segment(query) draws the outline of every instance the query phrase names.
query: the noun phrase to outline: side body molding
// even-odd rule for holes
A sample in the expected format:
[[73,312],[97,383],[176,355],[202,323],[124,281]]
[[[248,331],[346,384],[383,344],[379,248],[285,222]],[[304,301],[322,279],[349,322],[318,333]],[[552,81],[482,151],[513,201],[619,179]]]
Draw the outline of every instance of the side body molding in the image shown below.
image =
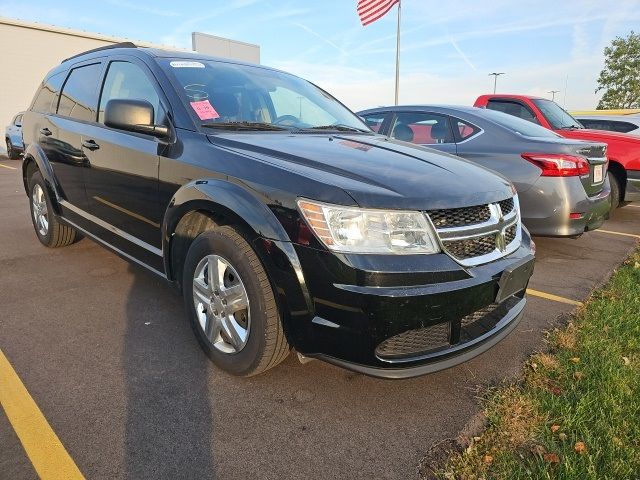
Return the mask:
[[170,280],[177,280],[173,271],[171,257],[173,236],[180,221],[185,214],[193,211],[220,212],[227,218],[235,219],[250,230],[252,244],[266,267],[281,305],[286,307],[289,318],[298,317],[312,318],[314,309],[310,294],[305,280],[300,261],[292,243],[283,227],[270,209],[252,193],[236,184],[220,179],[195,180],[181,187],[174,195],[165,213],[162,228],[162,249],[164,253],[165,272]]
[[61,210],[59,201],[63,198],[60,195],[61,189],[56,178],[52,167],[41,147],[36,143],[30,143],[26,149],[24,155],[24,159],[22,163],[22,175],[25,191],[29,197],[29,190],[27,182],[27,172],[26,170],[30,159],[35,162],[45,181],[49,189],[50,197],[53,200],[55,213],[61,215]]

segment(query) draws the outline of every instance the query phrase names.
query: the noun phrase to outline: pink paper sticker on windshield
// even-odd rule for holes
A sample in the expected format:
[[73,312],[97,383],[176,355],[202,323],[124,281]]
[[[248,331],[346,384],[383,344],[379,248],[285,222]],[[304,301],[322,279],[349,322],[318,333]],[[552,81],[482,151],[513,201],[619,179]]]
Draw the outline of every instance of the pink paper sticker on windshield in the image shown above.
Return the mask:
[[208,100],[201,101],[190,102],[192,107],[198,116],[202,120],[207,120],[216,119],[220,117],[220,116],[216,111]]

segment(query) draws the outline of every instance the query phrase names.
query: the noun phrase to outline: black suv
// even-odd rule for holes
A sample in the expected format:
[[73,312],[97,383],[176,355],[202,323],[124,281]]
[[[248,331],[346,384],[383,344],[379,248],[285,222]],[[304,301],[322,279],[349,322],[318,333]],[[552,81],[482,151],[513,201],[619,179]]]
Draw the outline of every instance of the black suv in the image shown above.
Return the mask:
[[455,365],[488,349],[513,330],[523,313],[526,286],[533,269],[533,243],[520,221],[518,200],[512,185],[502,177],[462,159],[374,134],[357,116],[323,90],[302,79],[273,69],[193,54],[139,48],[132,44],[119,44],[68,58],[47,75],[24,117],[25,156],[22,171],[37,236],[46,247],[65,247],[83,234],[176,285],[182,291],[187,312],[198,340],[216,365],[232,374],[248,376],[262,372],[282,362],[292,347],[304,356],[317,358],[370,375],[393,378],[411,377]]

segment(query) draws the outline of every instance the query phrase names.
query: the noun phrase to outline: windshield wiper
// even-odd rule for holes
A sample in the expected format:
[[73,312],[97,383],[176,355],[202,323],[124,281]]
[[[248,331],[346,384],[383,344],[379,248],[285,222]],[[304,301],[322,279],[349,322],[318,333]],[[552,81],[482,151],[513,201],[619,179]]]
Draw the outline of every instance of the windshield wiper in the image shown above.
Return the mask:
[[243,130],[266,131],[280,131],[288,129],[273,124],[261,122],[256,122],[241,121],[237,122],[219,122],[205,123],[201,124],[202,127],[211,128],[217,128],[229,130]]
[[347,131],[354,132],[369,133],[367,130],[342,124],[335,124],[331,125],[324,125],[306,128],[302,130],[328,130]]
[[574,124],[575,125],[568,125],[560,127],[560,129],[564,129],[562,130],[569,129],[579,129],[583,128],[579,126]]

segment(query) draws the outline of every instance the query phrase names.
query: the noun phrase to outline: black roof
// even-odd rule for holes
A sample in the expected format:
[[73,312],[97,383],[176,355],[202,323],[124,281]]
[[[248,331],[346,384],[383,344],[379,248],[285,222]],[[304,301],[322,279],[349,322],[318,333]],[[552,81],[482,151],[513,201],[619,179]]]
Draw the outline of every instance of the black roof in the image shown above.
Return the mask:
[[134,43],[130,42],[122,42],[115,44],[109,45],[89,50],[64,59],[61,63],[63,63],[78,57],[82,56],[96,52],[100,52],[100,51],[118,48],[138,48]]

